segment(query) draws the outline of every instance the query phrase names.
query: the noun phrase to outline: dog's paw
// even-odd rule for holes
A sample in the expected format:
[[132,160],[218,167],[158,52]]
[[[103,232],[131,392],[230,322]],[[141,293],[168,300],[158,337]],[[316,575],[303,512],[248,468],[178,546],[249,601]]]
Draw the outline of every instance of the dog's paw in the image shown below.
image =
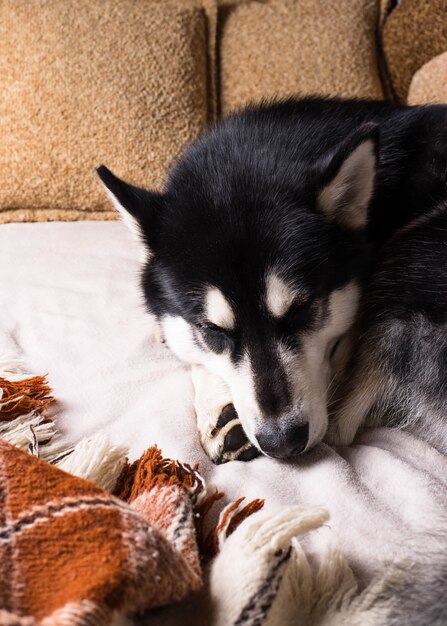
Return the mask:
[[202,446],[209,457],[216,464],[220,464],[235,460],[244,461],[249,461],[261,454],[258,449],[252,445],[245,434],[233,405],[229,404],[222,409],[215,425],[209,424],[205,432],[201,432],[200,437]]
[[208,456],[214,463],[219,464],[234,460],[248,461],[258,456],[259,452],[248,440],[242,427],[232,402],[231,392],[222,379],[211,373],[201,366],[193,366],[191,371],[195,394],[194,402],[199,435],[202,446]]

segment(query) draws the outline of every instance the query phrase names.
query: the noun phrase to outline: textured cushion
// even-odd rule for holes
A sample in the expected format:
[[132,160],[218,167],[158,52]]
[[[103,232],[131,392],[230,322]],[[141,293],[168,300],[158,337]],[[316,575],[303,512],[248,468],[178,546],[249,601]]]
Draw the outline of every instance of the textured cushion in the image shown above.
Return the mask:
[[447,51],[431,60],[419,69],[414,76],[411,83],[408,98],[409,104],[416,104],[447,103]]
[[381,98],[383,94],[378,73],[375,45],[375,32],[379,17],[379,3],[373,0],[280,0],[271,0],[265,3],[253,2],[222,9],[220,53],[221,63],[221,92],[222,110],[226,112],[247,102],[263,98],[316,94]]
[[401,103],[406,103],[411,80],[415,72],[434,57],[447,50],[447,9],[446,0],[401,0],[400,4],[396,7],[386,19],[383,29],[382,43],[389,84],[390,94]]
[[102,2],[87,0],[0,0],[0,222],[111,217],[110,206],[94,172],[94,167],[103,162],[125,179],[153,186],[161,185],[166,168],[187,141],[195,137],[205,124],[209,116],[207,94],[207,26],[203,6],[196,0],[149,2],[145,0],[109,0]]

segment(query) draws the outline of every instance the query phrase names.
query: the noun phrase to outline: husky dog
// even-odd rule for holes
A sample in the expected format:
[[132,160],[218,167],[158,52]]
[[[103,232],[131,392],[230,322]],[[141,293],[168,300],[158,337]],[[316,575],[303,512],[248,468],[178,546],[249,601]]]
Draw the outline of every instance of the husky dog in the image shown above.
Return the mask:
[[[343,351],[340,342],[355,322],[362,293],[374,267],[373,261],[387,245],[396,252],[395,267],[384,266],[393,276],[391,292],[396,301],[393,319],[402,321],[402,325],[391,323],[386,328],[388,340],[405,345],[405,333],[413,338],[406,353],[416,352],[425,335],[422,326],[427,316],[425,309],[411,318],[414,330],[406,325],[411,316],[399,318],[398,306],[414,308],[417,296],[400,299],[397,292],[415,285],[404,275],[414,230],[402,231],[408,224],[433,210],[446,195],[447,149],[447,106],[405,107],[370,101],[347,101],[310,98],[248,108],[215,124],[189,146],[171,169],[163,192],[148,191],[123,182],[102,165],[97,172],[115,205],[143,242],[147,253],[141,281],[149,310],[157,317],[167,344],[180,359],[192,364],[198,427],[203,447],[214,462],[251,458],[259,451],[276,458],[293,457],[321,441],[328,431],[328,389]],[[383,376],[405,376],[406,384],[416,393],[412,376],[420,376],[423,367],[409,374],[391,360],[386,373],[380,366],[368,367],[369,349],[378,359],[390,359],[384,336],[378,346],[375,334],[362,355],[362,371],[368,371],[365,382],[360,374],[352,390],[353,398],[338,412],[339,427],[330,428],[336,441],[350,441],[372,406],[363,397],[371,392],[376,405]],[[375,314],[374,302],[388,296],[389,283],[377,288],[364,324]],[[416,266],[417,286],[426,282],[430,269],[420,275]],[[426,299],[430,288],[424,283],[426,306],[438,307]],[[427,401],[439,402],[427,388]],[[421,248],[417,263],[423,263],[425,251]],[[395,401],[387,391],[387,402]]]

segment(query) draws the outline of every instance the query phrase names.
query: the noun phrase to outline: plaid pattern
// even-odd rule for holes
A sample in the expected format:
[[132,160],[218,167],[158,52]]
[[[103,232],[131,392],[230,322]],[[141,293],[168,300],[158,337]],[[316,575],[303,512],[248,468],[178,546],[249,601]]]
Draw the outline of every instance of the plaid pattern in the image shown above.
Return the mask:
[[104,491],[92,483],[70,475],[47,463],[0,440],[0,586],[0,624],[88,625],[95,626],[109,623],[114,611],[137,611],[159,606],[181,599],[199,588],[202,580],[195,532],[193,507],[194,495],[189,488],[193,486],[196,494],[200,489],[200,482],[193,469],[182,467],[182,475],[189,478],[183,483],[173,470],[176,465],[163,460],[160,451],[155,448],[149,450],[140,463],[145,471],[133,475],[130,490],[133,494],[130,505]]

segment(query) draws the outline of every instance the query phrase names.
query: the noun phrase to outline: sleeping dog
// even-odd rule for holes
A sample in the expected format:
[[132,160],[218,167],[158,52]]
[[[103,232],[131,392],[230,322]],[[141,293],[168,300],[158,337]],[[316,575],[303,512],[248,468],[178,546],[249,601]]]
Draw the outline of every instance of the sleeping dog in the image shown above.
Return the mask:
[[[158,320],[168,346],[192,367],[198,428],[203,447],[214,462],[253,458],[259,451],[271,457],[289,458],[308,450],[327,436],[339,444],[351,443],[359,427],[372,417],[374,423],[411,423],[436,438],[436,426],[422,423],[435,413],[437,425],[446,406],[446,338],[447,285],[442,271],[447,269],[445,206],[447,163],[447,106],[403,107],[381,102],[332,100],[312,98],[250,107],[213,125],[189,146],[171,169],[163,192],[149,191],[123,182],[102,165],[97,172],[114,204],[146,247],[142,284],[148,308]],[[359,317],[357,339],[346,340]],[[329,391],[335,378],[338,390]]]

